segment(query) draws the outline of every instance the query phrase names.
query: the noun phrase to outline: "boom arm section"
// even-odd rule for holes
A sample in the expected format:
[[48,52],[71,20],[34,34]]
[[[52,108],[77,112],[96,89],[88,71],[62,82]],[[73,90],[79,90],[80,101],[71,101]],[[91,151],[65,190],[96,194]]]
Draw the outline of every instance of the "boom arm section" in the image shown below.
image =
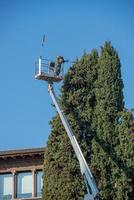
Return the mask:
[[63,111],[60,107],[60,106],[57,101],[56,95],[55,95],[53,87],[51,83],[48,86],[48,90],[55,106],[57,110],[61,120],[63,124],[68,136],[70,140],[80,165],[81,174],[83,175],[85,183],[86,183],[87,190],[88,194],[85,195],[84,200],[97,200],[98,198],[98,193],[99,193],[94,179],[90,170],[84,157],[79,145],[71,128]]

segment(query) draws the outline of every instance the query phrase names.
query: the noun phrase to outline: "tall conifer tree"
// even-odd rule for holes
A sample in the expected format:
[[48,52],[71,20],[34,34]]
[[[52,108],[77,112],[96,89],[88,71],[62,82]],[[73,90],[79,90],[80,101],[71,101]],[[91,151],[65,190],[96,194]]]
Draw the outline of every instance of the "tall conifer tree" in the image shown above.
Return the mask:
[[[134,198],[133,186],[134,182],[134,164],[133,160],[134,152],[134,144],[133,140],[134,126],[134,120],[131,112],[124,111],[123,92],[123,83],[121,77],[121,64],[117,53],[110,43],[111,42],[106,42],[102,48],[99,58],[96,50],[93,50],[90,55],[84,54],[81,60],[77,61],[69,70],[65,78],[63,86],[61,90],[61,99],[59,100],[62,107],[77,138],[86,159],[91,166],[97,181],[100,190],[101,196],[103,200],[133,200]],[[58,200],[83,200],[84,190],[83,180],[80,173],[79,164],[63,126],[58,116],[58,115],[52,119],[51,124],[52,129],[45,152],[44,171],[44,178],[43,195],[44,199],[51,200],[53,199]]]
[[118,137],[115,133],[115,120],[118,112],[123,109],[123,85],[121,77],[121,67],[119,58],[117,53],[113,47],[111,46],[110,42],[106,42],[101,49],[99,60],[98,73],[97,86],[95,94],[96,94],[96,108],[95,115],[94,126],[96,130],[96,134],[92,144],[92,167],[97,178],[99,187],[101,192],[102,199],[107,200],[113,199],[113,191],[111,179],[112,175],[112,169],[114,165],[113,156],[114,158],[114,153],[113,149],[116,145],[118,141]]
[[[91,146],[91,140],[93,136],[94,132],[92,130],[91,124],[92,120],[93,112],[95,105],[94,83],[95,83],[97,76],[97,70],[96,70],[98,59],[98,54],[96,50],[93,50],[90,55],[84,54],[80,60],[75,63],[69,70],[65,78],[63,86],[61,90],[62,94],[60,102],[65,113],[82,149],[84,155],[90,164]],[[84,193],[84,189],[83,180],[80,173],[80,167],[76,157],[66,133],[64,129],[58,116],[55,116],[51,122],[51,126],[52,130],[48,142],[45,153],[44,170],[44,178],[43,195],[44,199],[51,200],[53,199],[58,200],[83,200]]]

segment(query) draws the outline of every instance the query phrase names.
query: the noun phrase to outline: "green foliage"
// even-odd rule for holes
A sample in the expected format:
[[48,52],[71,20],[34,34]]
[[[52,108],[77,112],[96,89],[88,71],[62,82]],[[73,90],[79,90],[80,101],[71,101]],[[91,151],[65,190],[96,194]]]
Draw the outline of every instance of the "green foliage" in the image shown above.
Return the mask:
[[115,128],[115,121],[118,111],[122,110],[123,106],[123,92],[122,94],[123,84],[121,78],[120,66],[120,62],[118,56],[116,52],[109,42],[106,42],[104,46],[101,49],[98,65],[98,78],[96,84],[96,88],[95,92],[96,98],[96,105],[95,114],[94,125],[96,132],[96,134],[92,143],[92,167],[95,173],[101,193],[102,198],[106,200],[107,199],[112,199],[113,194],[111,178],[112,176],[112,169],[114,165],[113,158],[115,153],[113,150],[114,146],[117,144],[118,140],[116,139]]
[[[104,46],[101,50],[98,66],[98,78],[96,84],[96,93],[95,91],[96,99],[96,107],[95,112],[94,125],[96,133],[92,142],[92,154],[91,165],[98,183],[100,189],[100,193],[103,200],[119,200],[134,199],[132,185],[134,183],[133,174],[134,169],[133,166],[134,163],[132,159],[133,155],[134,155],[132,137],[133,133],[130,137],[129,131],[133,132],[132,123],[132,118],[130,114],[124,111],[123,92],[122,93],[123,85],[121,78],[120,63],[118,56],[116,52],[110,43],[106,42]],[[122,122],[120,125],[118,119],[120,113]]]
[[[84,53],[80,60],[77,59],[75,64],[70,68],[64,79],[64,83],[61,89],[61,97],[59,101],[64,111],[73,130],[84,155],[95,176],[100,192],[102,200],[134,200],[134,191],[133,187],[134,181],[134,118],[131,112],[124,109],[123,94],[123,83],[121,77],[121,67],[120,60],[116,51],[109,42],[106,42],[102,48],[99,57],[97,51],[94,50],[89,54]],[[80,167],[67,135],[61,122],[57,114],[50,123],[51,125],[51,133],[49,137],[45,153],[44,165],[43,194],[43,198],[49,200],[55,199],[56,200],[83,200],[85,189],[80,172]]]
[[52,120],[51,124],[52,128],[52,132],[49,138],[47,147],[45,153],[44,169],[45,173],[43,192],[43,195],[44,199],[53,199],[57,200],[62,199],[68,199],[66,200],[72,199],[72,200],[76,198],[82,199],[82,189],[78,189],[82,187],[81,175],[80,177],[79,167],[77,162],[72,148],[65,133],[64,129],[58,116],[57,116]]
[[133,113],[130,111],[125,110],[121,112],[120,111],[117,117],[117,122],[116,131],[118,134],[118,146],[117,144],[115,148],[116,156],[116,167],[115,167],[111,170],[113,171],[112,175],[113,191],[114,189],[116,199],[119,200],[123,199],[124,200],[133,200],[134,198],[134,151],[134,120]]
[[[92,121],[92,116],[95,103],[95,96],[93,90],[97,75],[96,64],[98,61],[98,53],[94,49],[90,55],[84,54],[83,57],[72,66],[66,75],[63,86],[61,90],[62,94],[60,102],[65,112],[71,126],[73,130],[84,153],[84,155],[90,163],[91,149],[90,150],[91,143],[91,138],[93,137],[93,133],[91,129],[90,121]],[[81,176],[79,163],[78,162],[69,140],[58,116],[56,116],[51,122],[51,126],[52,130],[51,134],[49,138],[45,154],[44,167],[44,173],[45,171],[44,180],[43,195],[44,199],[51,200],[53,199],[58,200],[60,199],[65,200],[83,200],[84,193],[85,188],[83,184],[83,179]]]

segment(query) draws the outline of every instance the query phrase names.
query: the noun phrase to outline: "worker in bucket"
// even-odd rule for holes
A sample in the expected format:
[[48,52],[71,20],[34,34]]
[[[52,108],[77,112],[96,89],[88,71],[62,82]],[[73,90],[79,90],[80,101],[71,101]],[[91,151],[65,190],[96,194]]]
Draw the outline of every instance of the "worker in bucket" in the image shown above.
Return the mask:
[[56,76],[60,76],[59,75],[61,71],[61,67],[62,65],[65,61],[63,57],[61,56],[57,56],[57,58],[55,64],[55,72]]
[[55,70],[55,62],[51,62],[53,61],[49,62],[49,66],[48,70],[49,68],[49,73],[52,73],[53,74]]

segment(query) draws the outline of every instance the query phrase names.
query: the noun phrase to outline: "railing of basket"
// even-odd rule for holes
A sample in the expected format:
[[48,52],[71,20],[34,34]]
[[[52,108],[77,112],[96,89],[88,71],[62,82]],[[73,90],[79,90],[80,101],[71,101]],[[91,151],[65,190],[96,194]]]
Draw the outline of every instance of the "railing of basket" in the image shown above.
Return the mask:
[[58,82],[62,80],[63,78],[63,63],[61,66],[60,72],[57,76],[56,73],[56,66],[55,62],[49,61],[48,63],[48,60],[44,59],[41,57],[39,57],[38,61],[35,62],[35,78],[38,79],[46,80],[47,81],[52,79],[53,82]]

